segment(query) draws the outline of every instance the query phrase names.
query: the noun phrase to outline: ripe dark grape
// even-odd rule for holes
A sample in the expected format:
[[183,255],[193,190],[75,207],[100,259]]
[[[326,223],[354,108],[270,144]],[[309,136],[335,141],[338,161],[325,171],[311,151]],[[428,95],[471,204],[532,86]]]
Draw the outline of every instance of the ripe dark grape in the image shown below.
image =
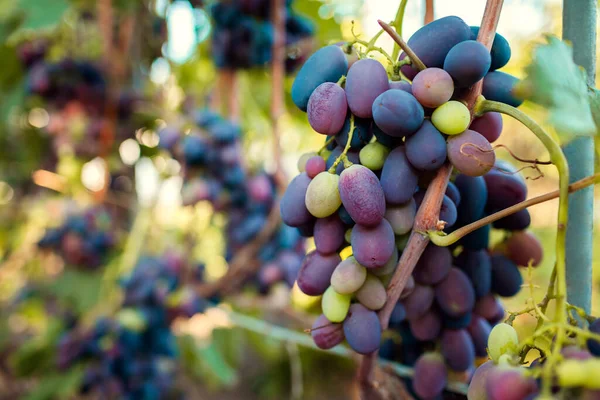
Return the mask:
[[470,279],[474,289],[476,297],[479,298],[488,294],[492,288],[492,283],[496,277],[494,276],[493,271],[492,262],[486,250],[474,250],[465,249],[458,258],[456,262],[459,267]]
[[384,215],[386,207],[384,193],[378,178],[371,170],[359,164],[355,164],[341,172],[339,183],[339,190],[342,203],[345,209],[356,223],[366,226],[374,226],[380,223]]
[[495,161],[495,154],[489,142],[479,133],[472,130],[467,130],[459,135],[453,136],[447,140],[447,152],[448,158],[452,165],[463,174],[470,176],[481,176],[488,172],[494,165]]
[[448,196],[444,195],[441,206],[439,218],[446,223],[446,227],[449,228],[453,226],[456,222],[457,218],[457,210],[455,205],[452,201]]
[[514,87],[518,81],[518,79],[506,73],[498,71],[492,71],[485,76],[483,86],[482,94],[486,99],[505,103],[514,107],[517,107],[521,105],[523,101],[515,97],[512,93]]
[[452,329],[446,329],[442,332],[441,341],[441,351],[447,365],[452,369],[458,371],[465,371],[471,367],[475,358],[475,349],[472,341],[467,331],[463,329],[456,330]]
[[318,251],[314,251],[307,254],[298,273],[297,284],[301,291],[307,295],[314,296],[323,294],[330,284],[330,280],[333,272],[341,260],[338,254],[322,255]]
[[461,200],[461,195],[456,185],[452,182],[448,182],[448,183],[445,194],[450,198],[457,208],[459,207]]
[[487,357],[487,342],[491,329],[489,322],[484,318],[474,314],[468,326],[467,330],[470,335],[474,345],[476,357]]
[[395,239],[393,230],[390,224],[383,218],[379,224],[373,227],[366,227],[358,224],[353,227],[351,237],[351,243],[354,255],[357,261],[362,265],[368,268],[376,268],[385,265],[392,255],[395,247]]
[[511,173],[511,171],[497,170],[493,169],[484,175],[485,182],[488,189],[488,194],[487,209],[496,211],[507,208],[525,200],[527,196],[527,187],[523,179],[519,175]]
[[288,186],[280,202],[280,209],[282,218],[285,224],[296,227],[310,222],[314,218],[309,212],[305,204],[305,199],[307,188],[311,181],[305,172],[300,174],[301,175],[296,176]]
[[412,94],[412,84],[407,81],[403,80],[401,81],[390,81],[389,84],[389,88],[391,89],[395,89],[402,90],[408,93]]
[[[491,50],[491,65],[490,70],[492,71],[501,68],[507,64],[510,59],[511,55],[511,49],[509,44],[507,40],[500,34],[496,32],[493,42]],[[471,39],[476,41],[479,31],[479,27],[475,26],[470,27],[472,34]]]
[[424,110],[415,97],[404,91],[397,89],[391,89],[382,93],[370,103],[372,106],[372,116],[375,123],[382,131],[388,135],[395,137],[409,136],[415,133],[424,121]]
[[440,334],[442,327],[442,319],[439,313],[434,309],[429,309],[424,314],[409,320],[410,329],[415,338],[421,341],[428,341],[436,339]]
[[447,277],[438,284],[435,288],[435,296],[436,300],[443,312],[452,317],[458,317],[465,314],[472,309],[475,303],[475,292],[467,275],[458,268],[452,267]]
[[386,71],[382,64],[375,60],[371,59],[362,59],[353,64],[348,71],[345,87],[348,105],[353,114],[361,118],[369,118],[373,117],[372,107],[376,98],[381,94],[389,89],[389,83]]
[[457,87],[468,87],[474,84],[483,78],[487,73],[491,65],[491,57],[489,52],[483,44],[474,40],[468,40],[457,44],[448,52],[444,62],[444,69],[451,77]]
[[521,286],[523,283],[523,279],[517,265],[501,254],[496,254],[491,257],[492,283],[492,291],[497,294],[504,297],[510,297],[516,295],[520,290]]
[[307,114],[309,123],[314,130],[325,135],[332,135],[337,133],[343,126],[348,105],[347,104],[345,90],[335,83],[329,82],[325,82],[318,86],[310,96],[307,106]]
[[478,315],[484,318],[493,325],[498,322],[504,318],[504,312],[503,308],[498,299],[494,296],[490,294],[482,298],[478,299],[475,305],[474,312]]
[[322,48],[309,57],[297,74],[291,89],[291,97],[296,106],[303,111],[307,111],[308,102],[311,95],[316,88],[323,83],[328,82],[337,82],[342,75],[345,75],[348,68],[348,62],[344,53],[338,46],[333,45]]
[[416,284],[415,287],[411,293],[403,302],[406,311],[406,315],[409,320],[417,318],[425,314],[433,303],[435,295],[433,287]]
[[495,142],[501,134],[503,126],[503,123],[501,114],[496,112],[488,112],[481,116],[474,119],[471,124],[469,128],[479,133],[487,139],[491,143]]
[[524,230],[530,226],[531,222],[531,217],[527,209],[523,209],[518,211],[515,213],[500,219],[494,222],[493,225],[494,228],[499,229],[513,231],[517,231]]
[[450,100],[454,92],[454,85],[453,78],[445,70],[438,68],[427,68],[416,75],[412,83],[412,93],[421,105],[428,108],[436,108]]
[[[357,151],[369,143],[373,135],[371,131],[371,120],[369,119],[354,117],[354,124],[355,127],[351,142],[351,149]],[[351,123],[350,118],[348,114],[341,129],[336,135],[335,138],[336,143],[339,145],[340,149],[344,148],[348,140]],[[339,171],[335,172],[339,174]],[[356,162],[358,162],[357,158]]]
[[512,367],[504,367],[500,366],[490,371],[487,375],[485,384],[487,395],[489,400],[520,400],[525,398],[529,395],[537,392],[538,388],[535,379],[524,376],[524,370]]
[[461,199],[458,209],[458,225],[460,226],[468,224],[482,218],[488,197],[488,193],[484,178],[482,177],[471,177],[463,174],[459,174],[454,182],[459,191]]
[[311,335],[316,345],[322,349],[330,349],[341,343],[344,339],[344,334],[342,325],[338,323],[331,323],[324,315],[320,315],[315,321],[312,326]]
[[399,205],[408,202],[412,197],[417,187],[418,180],[416,172],[410,164],[406,156],[404,147],[399,147],[390,152],[382,171],[380,180],[385,196],[386,202],[390,204]]
[[430,121],[425,120],[417,132],[406,140],[406,156],[413,167],[419,170],[429,171],[438,169],[446,160],[447,151],[446,150],[446,142],[444,137],[433,125]]
[[359,304],[352,304],[350,308],[347,319],[343,322],[343,329],[346,340],[351,348],[358,353],[363,354],[368,354],[378,349],[380,345],[382,330],[376,313]]
[[345,228],[343,223],[337,214],[325,218],[317,219],[314,230],[314,240],[317,251],[321,254],[330,254],[339,250],[343,243]]
[[452,266],[452,255],[449,249],[445,247],[440,247],[430,243],[426,248],[416,266],[413,274],[416,282],[423,285],[434,285],[446,278]]
[[420,398],[429,399],[438,397],[443,391],[446,385],[448,372],[442,356],[437,353],[424,353],[417,361],[414,367],[413,389]]
[[[596,357],[600,357],[600,341],[599,341],[592,339],[588,339],[587,344],[588,350]],[[600,319],[596,319],[596,320],[592,322],[589,326],[589,330],[594,333],[596,334],[600,334]]]

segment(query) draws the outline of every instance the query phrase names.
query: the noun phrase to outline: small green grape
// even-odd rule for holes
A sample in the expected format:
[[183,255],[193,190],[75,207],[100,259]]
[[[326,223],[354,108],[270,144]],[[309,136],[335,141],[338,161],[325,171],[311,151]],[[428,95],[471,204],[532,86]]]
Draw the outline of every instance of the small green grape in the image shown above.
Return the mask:
[[364,166],[374,171],[381,170],[386,159],[390,151],[390,149],[376,141],[366,145],[360,152],[359,155],[360,163]]
[[359,264],[352,255],[338,264],[333,273],[330,281],[331,285],[336,292],[342,294],[352,294],[362,287],[367,277],[367,271],[365,267]]
[[557,368],[556,372],[557,374],[559,383],[561,387],[574,387],[585,386],[587,378],[587,368],[585,364],[582,360],[570,359],[563,361]]
[[330,286],[323,295],[321,304],[323,313],[328,320],[332,322],[342,322],[346,317],[349,309],[352,296],[350,295],[340,294],[336,292],[332,286]]
[[456,101],[448,101],[436,109],[434,111],[431,117],[431,121],[436,128],[441,132],[448,135],[456,135],[465,131],[468,127],[470,123],[470,113],[467,107],[463,103]]
[[491,358],[495,363],[499,362],[501,356],[508,353],[515,354],[518,352],[518,344],[519,342],[517,333],[513,327],[505,323],[500,323],[493,328],[488,338],[488,352]]
[[324,218],[333,214],[341,206],[341,200],[338,188],[339,179],[340,179],[338,175],[325,171],[318,174],[310,183],[307,189],[305,200],[305,203],[308,210],[312,215],[318,218]]

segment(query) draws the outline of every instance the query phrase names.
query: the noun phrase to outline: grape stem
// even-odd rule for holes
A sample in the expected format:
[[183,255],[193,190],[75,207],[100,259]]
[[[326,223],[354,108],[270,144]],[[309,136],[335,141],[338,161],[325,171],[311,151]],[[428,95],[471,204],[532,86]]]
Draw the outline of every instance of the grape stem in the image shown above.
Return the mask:
[[560,358],[560,351],[565,340],[567,319],[566,298],[566,230],[568,221],[569,183],[569,168],[566,158],[559,144],[532,119],[520,110],[503,103],[485,100],[481,97],[477,100],[475,109],[477,116],[487,112],[496,111],[511,116],[525,125],[542,143],[549,153],[550,159],[558,171],[559,175],[559,205],[557,223],[556,250],[556,312],[553,320],[557,324],[556,333],[556,339],[553,344],[552,353],[543,367],[543,373],[542,392],[549,396],[551,392],[553,367]]
[[383,20],[378,20],[379,25],[385,30],[399,47],[405,52],[412,62],[412,63],[419,71],[426,69],[425,65],[408,45],[396,31],[388,24],[382,21]]
[[325,143],[317,152],[318,155],[321,155],[327,148],[327,146],[335,140],[335,136],[331,136],[331,137],[327,139]]
[[344,148],[341,154],[337,157],[335,161],[329,169],[328,172],[332,174],[335,174],[336,169],[340,162],[344,162],[345,167],[349,161],[347,161],[347,153],[350,149],[351,143],[355,129],[355,123],[354,116],[355,115],[351,114],[350,119],[350,125],[349,129],[348,138]]
[[[470,224],[464,226],[449,234],[436,230],[430,230],[426,232],[430,239],[435,245],[444,247],[449,246],[455,243],[463,237],[472,232],[484,226],[534,205],[538,204],[560,197],[560,190],[556,190],[551,192],[529,199],[485,217]],[[600,172],[593,175],[572,183],[568,188],[569,194],[587,187],[600,183]]]
[[[387,327],[391,313],[399,298],[421,255],[429,242],[429,237],[417,232],[425,232],[436,227],[438,223],[441,204],[452,172],[452,165],[444,164],[437,172],[435,177],[427,189],[425,196],[416,216],[414,226],[406,247],[402,254],[387,291],[387,300],[384,306],[379,312],[379,318],[383,329]],[[503,3],[503,0],[487,0],[486,6],[479,33],[478,40],[490,50]],[[362,365],[359,369],[358,378],[362,386],[371,382],[376,355],[376,352],[363,357]],[[465,101],[469,106],[472,118],[476,99],[480,96],[482,85],[474,85],[473,89],[467,93]],[[394,40],[401,46],[405,44],[401,37],[388,25],[379,20],[378,22]],[[407,50],[413,51],[407,46]]]
[[433,21],[434,17],[434,0],[425,0],[425,8],[424,23],[425,25]]
[[[398,34],[398,35],[402,36],[403,24],[404,16],[407,3],[408,0],[401,0],[400,4],[397,11],[395,18],[392,24]],[[394,46],[392,53],[392,59],[397,60],[400,53],[400,49],[399,45],[395,41]]]

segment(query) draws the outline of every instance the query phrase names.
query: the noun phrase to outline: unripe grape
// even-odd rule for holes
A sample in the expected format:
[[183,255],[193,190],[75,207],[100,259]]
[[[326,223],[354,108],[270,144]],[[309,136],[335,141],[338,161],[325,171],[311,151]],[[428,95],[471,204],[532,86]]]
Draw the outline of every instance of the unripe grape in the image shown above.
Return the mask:
[[341,204],[341,200],[338,188],[339,176],[325,171],[319,174],[312,180],[308,186],[305,199],[305,203],[308,210],[312,215],[318,218],[324,218],[336,212]]
[[456,135],[461,133],[467,129],[471,121],[470,118],[470,113],[467,107],[462,103],[458,101],[448,101],[436,109],[434,111],[431,117],[431,121],[436,128],[441,132],[448,135]]

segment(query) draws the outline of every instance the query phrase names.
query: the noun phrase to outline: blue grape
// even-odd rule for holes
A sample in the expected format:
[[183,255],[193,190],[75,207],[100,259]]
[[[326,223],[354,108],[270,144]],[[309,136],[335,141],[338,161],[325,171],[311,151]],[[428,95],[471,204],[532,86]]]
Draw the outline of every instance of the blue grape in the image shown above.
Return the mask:
[[437,303],[445,314],[452,317],[458,317],[464,315],[474,308],[475,300],[475,292],[467,275],[458,268],[452,267],[447,277],[438,284],[435,288],[435,296]]
[[413,135],[407,138],[406,143],[406,156],[413,167],[419,170],[424,170],[429,171],[438,169],[446,160],[446,142],[444,137],[433,125],[429,120],[425,120],[417,132]]
[[402,144],[402,138],[391,136],[383,132],[376,124],[371,124],[371,131],[376,138],[379,143],[391,149],[396,147]]
[[435,297],[435,293],[433,287],[416,284],[415,287],[411,293],[407,298],[402,301],[405,308],[407,318],[410,320],[418,318],[426,313],[430,308],[433,303]]
[[494,228],[512,231],[517,231],[524,230],[530,226],[531,222],[531,217],[527,209],[522,209],[513,214],[509,215],[494,222],[493,225]]
[[456,371],[466,371],[472,366],[475,360],[475,351],[473,343],[467,331],[463,329],[457,330],[449,329],[445,329],[442,334],[441,339],[441,351],[447,365],[452,369]]
[[431,243],[428,244],[418,262],[413,273],[414,278],[417,283],[424,285],[434,285],[446,278],[452,266],[452,255],[449,249],[445,247],[440,247]]
[[436,398],[441,395],[447,383],[447,378],[448,372],[443,357],[436,353],[424,353],[417,361],[414,368],[413,389],[420,398],[427,399],[431,399]]
[[456,260],[456,264],[470,279],[474,289],[477,298],[483,297],[489,293],[492,287],[493,274],[492,269],[492,263],[489,255],[486,250],[473,250],[465,249]]
[[[596,357],[600,357],[600,341],[598,341],[594,339],[588,339],[587,344],[588,350]],[[589,330],[594,333],[596,334],[600,334],[600,319],[596,319],[596,320],[592,322],[589,326]]]
[[491,65],[491,58],[490,53],[484,45],[474,40],[468,40],[457,44],[448,52],[444,62],[444,70],[449,73],[457,87],[468,87],[474,84],[483,78],[487,73]]
[[499,254],[495,254],[491,258],[492,284],[491,288],[494,293],[504,297],[511,297],[517,294],[520,290],[523,283],[523,279],[517,265],[503,255]]
[[[369,143],[373,135],[371,131],[371,121],[372,120],[354,117],[354,123],[355,127],[352,138],[350,148],[357,151]],[[348,141],[350,126],[351,125],[350,118],[352,118],[348,114],[341,129],[335,136],[335,141],[342,150]]]
[[323,83],[328,82],[337,82],[342,75],[346,74],[348,67],[348,60],[339,46],[331,45],[320,49],[308,58],[297,74],[291,89],[291,96],[293,101],[298,108],[303,111],[307,111],[308,102],[311,95],[316,88]]
[[461,195],[456,185],[452,182],[448,182],[448,184],[445,193],[452,201],[458,209],[461,201]]
[[412,86],[410,82],[403,80],[399,81],[390,81],[389,84],[389,88],[391,89],[395,89],[402,90],[410,94],[412,94]]
[[489,247],[491,225],[488,224],[464,236],[459,242],[464,248],[471,250],[480,250],[485,249]]
[[459,174],[454,182],[459,191],[461,199],[458,209],[458,215],[457,226],[463,226],[478,220],[483,217],[485,207],[487,202],[488,196],[487,186],[483,177],[471,177],[461,174]]
[[422,341],[428,341],[436,339],[441,331],[442,327],[442,320],[438,312],[434,309],[429,309],[424,314],[409,320],[410,329],[415,338]]
[[280,202],[280,212],[284,223],[290,226],[297,227],[311,223],[314,219],[306,207],[305,202],[306,191],[311,181],[305,172],[295,177],[288,186]]
[[415,133],[423,123],[424,117],[424,110],[415,97],[405,91],[396,89],[390,89],[380,94],[372,103],[372,116],[375,123],[382,131],[388,135],[395,137],[409,136]]
[[351,348],[358,353],[363,354],[368,354],[374,352],[379,348],[381,339],[382,331],[380,323],[376,313],[359,304],[351,304],[348,316],[343,323],[343,329],[346,340]]
[[498,71],[489,72],[484,79],[482,93],[486,99],[505,103],[514,107],[518,107],[522,104],[523,100],[519,99],[512,94],[512,90],[518,81],[518,79],[506,73]]
[[403,147],[399,147],[390,152],[384,164],[380,180],[385,196],[386,202],[390,204],[397,205],[406,203],[412,198],[417,186],[418,181],[417,174],[409,162]]
[[373,59],[364,58],[354,63],[348,72],[345,87],[348,105],[353,114],[361,118],[370,118],[373,116],[372,107],[376,98],[382,93],[389,89],[389,83],[387,73],[382,64]]
[[487,344],[488,338],[492,328],[487,320],[482,317],[477,315],[473,315],[473,316],[467,330],[470,335],[474,345],[476,357],[487,357]]
[[439,218],[442,221],[446,222],[446,227],[450,228],[456,223],[457,217],[457,209],[455,205],[452,201],[448,196],[444,195],[441,206]]
[[527,187],[522,177],[511,171],[490,170],[484,177],[488,192],[487,209],[495,212],[507,208],[525,200],[527,196]]
[[[492,71],[501,68],[507,64],[510,59],[511,55],[511,49],[509,44],[507,40],[500,34],[496,32],[494,39],[491,50],[491,65],[490,70]],[[472,33],[471,39],[476,41],[479,31],[479,27],[475,26],[471,26],[470,29]]]
[[341,260],[340,256],[336,254],[323,255],[316,251],[312,251],[306,255],[301,268],[298,274],[297,282],[298,286],[302,292],[310,296],[315,296],[323,294],[330,284],[331,275]]

